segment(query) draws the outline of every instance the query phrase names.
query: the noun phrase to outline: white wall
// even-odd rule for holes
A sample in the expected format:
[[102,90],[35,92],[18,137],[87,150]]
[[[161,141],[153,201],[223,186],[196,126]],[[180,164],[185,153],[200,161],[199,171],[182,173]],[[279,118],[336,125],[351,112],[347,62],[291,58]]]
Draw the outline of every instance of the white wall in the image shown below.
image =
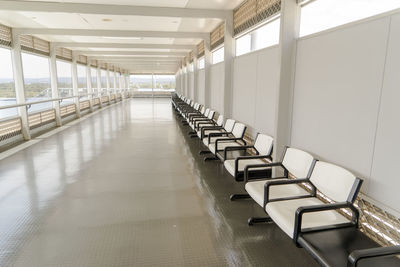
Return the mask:
[[275,46],[234,58],[234,65],[233,90],[233,118],[246,124],[253,135],[260,132],[272,135],[274,131],[275,109],[275,101],[279,83],[278,48],[279,47]]
[[[291,145],[310,151],[319,158],[344,166],[365,179],[362,191],[373,199],[400,212],[400,197],[397,191],[400,185],[399,179],[396,175],[396,165],[399,161],[400,142],[398,136],[400,135],[399,118],[400,110],[396,101],[399,96],[400,23],[400,19],[397,15],[392,21],[390,37],[388,44],[390,17],[381,18],[366,22],[353,24],[299,40],[297,51],[291,141]],[[387,44],[389,48],[387,57]]]
[[211,108],[218,112],[219,113],[223,113],[224,107],[224,63],[222,62],[211,66],[210,71],[210,76],[211,86],[210,90],[211,98]]
[[198,70],[197,79],[197,83],[198,97],[198,101],[199,103],[204,105],[205,101],[205,74],[204,69],[200,69],[202,70]]

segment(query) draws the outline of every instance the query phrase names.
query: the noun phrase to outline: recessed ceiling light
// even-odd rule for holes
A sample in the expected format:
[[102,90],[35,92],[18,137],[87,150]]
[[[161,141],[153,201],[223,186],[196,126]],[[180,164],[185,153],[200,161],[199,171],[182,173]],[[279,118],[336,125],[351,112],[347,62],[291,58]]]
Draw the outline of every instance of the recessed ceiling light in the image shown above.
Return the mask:
[[110,22],[113,20],[109,18],[105,18],[101,20],[104,22]]
[[33,19],[37,19],[37,17],[30,17]]
[[172,23],[175,23],[176,24],[180,22],[176,21],[172,21]]
[[107,39],[111,39],[116,40],[120,39],[121,40],[141,40],[144,38],[140,37],[118,37],[108,36],[104,36],[101,38]]

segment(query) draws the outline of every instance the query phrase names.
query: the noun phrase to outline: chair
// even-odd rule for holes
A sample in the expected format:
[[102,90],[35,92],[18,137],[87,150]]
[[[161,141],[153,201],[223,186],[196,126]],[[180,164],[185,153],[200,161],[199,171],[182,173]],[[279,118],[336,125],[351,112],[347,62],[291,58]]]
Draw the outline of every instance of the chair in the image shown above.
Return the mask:
[[[208,139],[209,137],[209,143],[208,147],[210,151],[214,154],[214,157],[205,158],[205,161],[211,160],[215,160],[219,159],[222,161],[226,160],[224,158],[225,153],[224,151],[226,147],[236,147],[246,145],[244,138],[243,138],[247,127],[242,123],[235,122],[233,129],[231,133],[223,133],[222,135],[218,134],[209,134]],[[212,137],[216,136],[215,142],[211,142]]]
[[[327,162],[317,161],[310,177],[305,179],[298,179],[274,181],[268,181],[265,185],[265,193],[264,197],[265,209],[271,219],[288,235],[297,243],[297,238],[302,231],[313,231],[323,229],[328,229],[351,226],[358,226],[358,221],[359,213],[353,204],[362,184],[362,180],[356,177],[351,173],[345,169],[336,165]],[[282,194],[273,196],[271,189],[289,185],[303,184],[302,183],[309,185],[312,191],[306,196],[294,196],[289,194]],[[351,219],[344,216],[336,210],[347,208],[353,213]],[[316,195],[317,190],[335,203],[326,203],[319,199]]]
[[[265,208],[265,186],[269,180],[284,181],[289,180],[289,173],[298,178],[299,179],[308,179],[311,175],[311,173],[316,162],[312,155],[302,150],[290,147],[285,147],[281,161],[267,164],[266,163],[246,166],[244,171],[245,189],[251,198],[262,207]],[[289,195],[298,197],[308,195],[308,192],[298,185],[293,184],[279,188],[275,188],[271,193],[274,197],[278,197],[281,195]],[[283,170],[283,175],[277,175],[277,177],[252,180],[249,174],[250,171],[259,168],[277,168],[276,171]],[[251,217],[248,221],[249,226],[255,223],[267,222],[270,221],[269,217]],[[235,201],[235,198],[231,199]]]
[[206,147],[208,149],[200,151],[200,154],[204,154],[211,153],[211,152],[208,148],[209,144],[214,143],[216,139],[221,138],[229,138],[229,134],[232,134],[232,131],[235,125],[235,120],[231,119],[227,119],[224,126],[222,127],[218,126],[210,127],[206,127],[202,128],[201,133],[201,140]]
[[[224,166],[227,171],[234,177],[236,181],[244,181],[244,170],[247,165],[265,164],[266,162],[262,159],[267,159],[271,160],[271,156],[273,145],[273,138],[267,135],[258,133],[255,138],[254,145],[237,147],[237,146],[230,147],[226,147],[224,153]],[[227,154],[230,151],[243,151],[249,149],[254,149],[257,155],[240,156],[232,159],[228,159]],[[267,168],[258,168],[254,172],[260,171],[264,174],[266,169]]]
[[[201,141],[205,136],[206,135],[208,136],[209,133],[218,133],[222,131],[223,127],[224,119],[223,115],[219,115],[217,121],[214,120],[204,121],[199,122],[195,128],[196,133],[198,137],[199,137]],[[202,135],[203,132],[203,137]],[[203,130],[204,128],[204,132]]]

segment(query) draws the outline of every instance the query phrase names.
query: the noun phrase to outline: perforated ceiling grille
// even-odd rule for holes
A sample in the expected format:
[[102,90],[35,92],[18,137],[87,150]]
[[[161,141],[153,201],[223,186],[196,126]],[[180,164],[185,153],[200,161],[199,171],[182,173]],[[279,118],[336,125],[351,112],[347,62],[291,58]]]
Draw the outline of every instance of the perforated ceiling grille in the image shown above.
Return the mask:
[[20,37],[21,45],[21,49],[27,51],[48,56],[50,55],[50,43],[47,41],[28,35],[21,35]]
[[185,66],[186,66],[187,58],[188,57],[184,57],[182,65]]
[[72,50],[66,49],[67,48],[57,47],[56,50],[56,57],[59,59],[70,61],[72,61]]
[[247,0],[238,8],[234,12],[234,36],[244,31],[265,20],[279,13],[281,9],[281,0]]
[[91,60],[90,65],[93,67],[97,67],[98,62],[96,61],[98,60]]
[[0,45],[2,45],[11,47],[12,43],[12,35],[11,28],[4,25],[0,24]]
[[197,50],[198,58],[202,57],[203,55],[204,57],[205,51],[205,47],[204,40],[200,42],[197,46]]
[[102,63],[100,66],[101,69],[106,70],[107,70],[107,64],[106,63]]
[[114,71],[115,70],[114,65],[109,64],[109,66],[108,66],[110,71]]
[[192,63],[194,59],[194,54],[192,50],[189,54],[189,62]]
[[216,48],[220,45],[223,44],[224,40],[225,23],[221,23],[217,28],[212,31],[210,36],[211,46],[211,50],[215,49]]
[[81,64],[87,64],[87,57],[83,55],[79,55],[77,58],[77,62]]

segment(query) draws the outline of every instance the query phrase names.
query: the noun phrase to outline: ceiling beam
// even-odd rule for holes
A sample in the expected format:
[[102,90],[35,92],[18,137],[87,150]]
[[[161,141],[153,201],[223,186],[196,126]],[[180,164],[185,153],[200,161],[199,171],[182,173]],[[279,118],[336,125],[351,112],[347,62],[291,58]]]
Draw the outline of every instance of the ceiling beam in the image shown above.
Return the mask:
[[86,36],[109,37],[132,37],[155,38],[172,38],[195,39],[204,39],[208,37],[210,33],[196,32],[191,32],[157,31],[141,31],[119,30],[104,30],[82,29],[58,29],[50,28],[52,29],[44,28],[15,28],[13,30],[20,34],[32,34],[49,35],[72,36]]
[[119,16],[123,15],[136,16],[172,17],[181,18],[214,18],[225,19],[232,15],[232,11],[211,9],[196,9],[167,7],[147,7],[143,6],[121,5],[98,4],[78,3],[45,2],[29,1],[6,1],[2,0],[0,3],[0,10],[37,12],[44,12],[69,13],[88,14],[111,15],[115,15]]
[[127,43],[104,43],[72,42],[54,42],[53,44],[57,47],[69,47],[74,48],[72,47],[89,48],[107,48],[130,49],[128,48],[135,49],[164,49],[185,50],[192,50],[196,48],[196,46],[194,45],[167,44],[149,44]]
[[151,56],[172,57],[183,57],[188,55],[188,53],[180,52],[155,52],[135,51],[74,51],[75,53],[85,55],[92,56],[90,55],[109,56],[126,56],[124,55],[131,56]]

